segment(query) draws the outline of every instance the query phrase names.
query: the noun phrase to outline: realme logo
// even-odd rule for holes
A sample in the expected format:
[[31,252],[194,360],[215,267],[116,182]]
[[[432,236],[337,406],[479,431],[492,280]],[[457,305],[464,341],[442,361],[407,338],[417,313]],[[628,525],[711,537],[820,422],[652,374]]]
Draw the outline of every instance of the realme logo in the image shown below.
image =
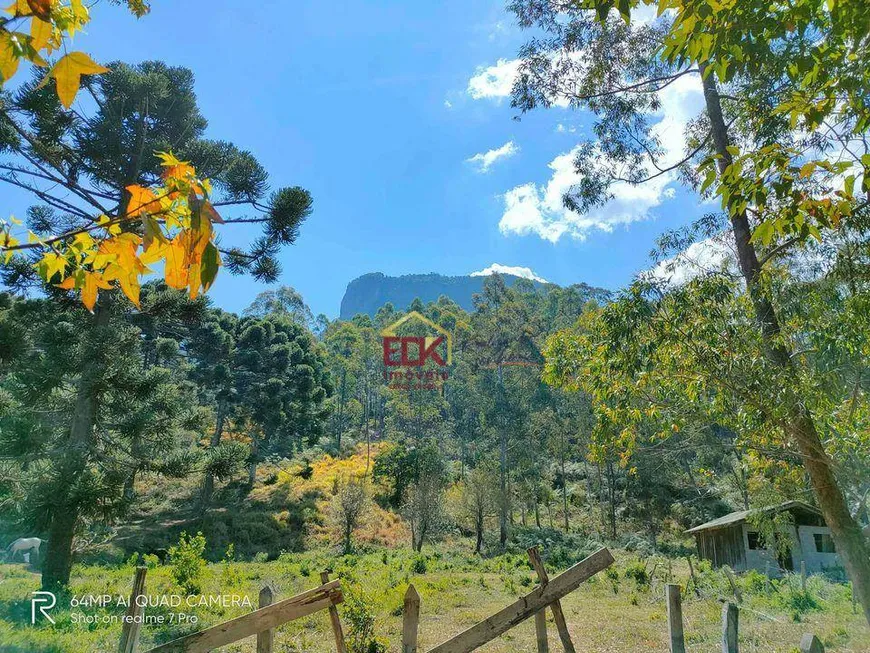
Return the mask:
[[37,611],[52,624],[56,624],[54,620],[47,612],[56,606],[56,597],[52,592],[44,591],[36,591],[32,592],[31,605],[31,623],[35,625],[37,618]]

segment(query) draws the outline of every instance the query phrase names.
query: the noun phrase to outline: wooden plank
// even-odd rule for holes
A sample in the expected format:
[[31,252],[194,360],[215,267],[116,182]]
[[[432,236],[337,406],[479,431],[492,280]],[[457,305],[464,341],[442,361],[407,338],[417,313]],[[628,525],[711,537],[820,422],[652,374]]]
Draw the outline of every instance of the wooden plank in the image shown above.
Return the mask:
[[800,653],[824,653],[825,649],[821,641],[814,635],[810,633],[805,633],[802,638],[799,647]]
[[406,591],[404,599],[403,616],[402,645],[402,653],[417,653],[417,646],[419,619],[421,600],[418,593],[412,583]]
[[722,653],[738,653],[738,606],[732,603],[727,603],[723,605],[722,620],[722,627],[723,631],[722,638]]
[[[552,610],[557,628],[565,653],[575,653],[575,649],[569,632],[560,601],[556,600],[549,606]],[[527,550],[530,560],[536,572],[542,587],[549,583],[549,576],[539,554],[537,547],[532,547]],[[544,628],[546,628],[545,621],[544,622]]]
[[546,610],[543,609],[535,613],[534,618],[537,648],[538,653],[549,653],[548,648],[548,640],[546,620]]
[[331,605],[341,603],[343,599],[340,587],[340,582],[336,580],[316,588],[207,629],[172,641],[151,649],[148,653],[202,653],[256,634],[265,630],[277,627],[287,622],[307,616],[327,608]]
[[497,637],[533,615],[540,610],[578,588],[582,583],[595,574],[611,565],[615,561],[607,549],[603,548],[554,578],[544,587],[540,587],[485,620],[431,649],[429,653],[468,653]]
[[142,624],[141,620],[144,615],[144,606],[137,605],[137,598],[145,594],[145,581],[147,568],[139,565],[136,569],[128,607],[126,611],[118,651],[122,653],[135,653],[137,646]]
[[[346,643],[344,638],[342,626],[337,609],[333,603],[328,609],[332,628],[335,640],[337,653],[347,653]],[[325,571],[320,574],[321,581],[324,585],[329,582],[329,573]]]
[[668,584],[666,587],[666,595],[670,653],[686,653],[685,644],[681,603],[681,599],[680,586],[676,584]]
[[[257,634],[257,653],[273,653],[274,639],[274,629],[267,629]],[[274,596],[272,589],[268,586],[264,586],[259,593],[259,598],[258,607],[263,608],[273,604]]]

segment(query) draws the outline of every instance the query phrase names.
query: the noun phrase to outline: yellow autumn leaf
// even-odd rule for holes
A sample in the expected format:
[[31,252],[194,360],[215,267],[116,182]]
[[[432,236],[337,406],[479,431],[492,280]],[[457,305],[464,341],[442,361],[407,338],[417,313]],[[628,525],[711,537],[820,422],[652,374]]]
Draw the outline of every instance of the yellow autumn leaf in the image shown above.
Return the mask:
[[31,44],[35,50],[40,50],[45,49],[49,55],[55,48],[52,38],[53,34],[53,28],[52,24],[34,16],[31,23]]
[[55,78],[57,85],[57,91],[61,102],[66,109],[70,108],[80,87],[82,75],[99,74],[109,72],[107,68],[96,63],[86,54],[82,52],[72,52],[61,58],[54,66],[48,76]]
[[54,252],[48,252],[43,257],[41,263],[45,265],[45,279],[48,280],[52,279],[56,274],[60,274],[62,278],[65,274],[67,263],[66,259]]
[[166,246],[165,257],[165,280],[168,286],[179,290],[184,289],[188,286],[189,270],[187,263],[188,258],[186,254],[185,239],[186,233],[182,232]]
[[155,240],[144,251],[140,258],[140,262],[145,265],[155,263],[161,260],[165,257],[166,251],[169,245],[165,243]]
[[93,272],[84,271],[84,280],[81,289],[81,298],[83,303],[90,312],[93,312],[98,296],[98,289],[111,289],[111,285],[104,280],[100,274]]
[[107,281],[117,281],[120,288],[127,298],[138,308],[140,307],[140,286],[139,277],[140,273],[148,269],[137,263],[137,267],[130,269],[126,269],[116,263],[110,264],[103,273],[103,279]]
[[163,167],[171,167],[183,164],[188,162],[183,162],[176,157],[172,152],[156,151],[155,154],[160,161]]
[[161,204],[156,198],[155,194],[151,190],[138,185],[131,185],[126,187],[127,192],[131,195],[128,205],[127,217],[135,217],[145,213],[152,214],[161,211]]
[[199,294],[200,289],[202,285],[202,280],[201,276],[202,268],[201,263],[195,262],[188,267],[188,276],[189,298],[192,300],[196,299]]
[[16,56],[11,34],[5,31],[0,31],[0,74],[3,82],[7,81],[13,77],[17,71],[19,64],[19,58]]
[[23,17],[32,15],[32,11],[30,6],[26,0],[14,0],[14,2],[3,10],[17,17]]

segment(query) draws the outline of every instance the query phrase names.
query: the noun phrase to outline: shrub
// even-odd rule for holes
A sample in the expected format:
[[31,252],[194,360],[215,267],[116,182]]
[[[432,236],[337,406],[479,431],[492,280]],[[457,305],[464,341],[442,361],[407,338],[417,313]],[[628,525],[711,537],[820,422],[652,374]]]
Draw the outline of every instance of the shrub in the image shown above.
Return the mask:
[[172,576],[176,583],[180,586],[189,594],[198,594],[201,590],[202,574],[206,564],[203,555],[206,545],[206,540],[200,531],[196,536],[188,536],[187,532],[182,532],[178,544],[169,548],[169,558]]
[[611,583],[611,587],[614,594],[618,594],[619,590],[619,584],[620,580],[619,573],[612,565],[605,570],[605,576]]
[[416,574],[423,574],[427,572],[427,561],[425,557],[421,555],[418,555],[413,558],[411,565],[411,571]]
[[361,526],[370,508],[370,499],[363,479],[340,480],[336,476],[336,486],[330,509],[330,517],[337,535],[340,539],[344,554],[350,554],[352,550],[352,540],[354,532]]
[[783,607],[793,612],[793,616],[797,615],[796,621],[798,621],[801,614],[821,609],[820,603],[808,592],[800,590],[796,590],[789,587],[788,590],[779,594],[779,600]]
[[743,574],[741,579],[744,589],[747,593],[759,595],[767,593],[770,586],[770,579],[764,574],[754,569],[748,571]]
[[234,546],[232,543],[228,546],[223,562],[223,583],[228,586],[235,586],[241,584],[242,576],[237,565],[234,564]]
[[646,566],[642,561],[638,560],[629,564],[625,569],[623,573],[624,577],[629,579],[633,579],[638,589],[640,589],[648,586],[650,582],[650,578]]
[[359,588],[349,587],[345,594],[345,600],[343,606],[343,616],[348,625],[348,645],[349,653],[386,653],[388,646],[379,638],[375,637],[374,631],[375,623],[375,614],[368,605],[369,599]]

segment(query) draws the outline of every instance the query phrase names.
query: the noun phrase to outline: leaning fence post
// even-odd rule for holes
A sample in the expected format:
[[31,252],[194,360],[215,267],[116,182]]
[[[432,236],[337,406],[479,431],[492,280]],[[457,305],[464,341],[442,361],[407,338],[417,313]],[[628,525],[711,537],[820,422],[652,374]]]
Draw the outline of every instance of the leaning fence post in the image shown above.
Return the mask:
[[[328,609],[332,628],[335,640],[337,653],[347,653],[347,649],[344,637],[341,623],[336,606],[332,603]],[[325,584],[329,582],[329,574],[326,570],[320,573],[321,582]]]
[[118,649],[119,653],[135,653],[137,646],[142,623],[141,619],[144,612],[144,606],[138,604],[137,598],[145,594],[145,578],[148,569],[144,566],[137,566],[130,597],[130,601],[125,614],[121,637]]
[[676,584],[666,584],[666,594],[668,625],[669,633],[670,653],[686,653],[685,645],[681,604],[680,586]]
[[[566,620],[561,606],[561,602],[558,600],[549,605],[553,613],[554,619],[565,653],[575,653],[575,649],[568,629]],[[541,559],[537,547],[530,547],[527,551],[530,562],[535,570],[542,588],[549,584],[549,577]],[[541,611],[544,615],[543,627],[546,628],[545,615],[545,609]]]
[[[272,653],[274,640],[274,630],[268,629],[257,634],[257,653]],[[258,607],[263,608],[272,604],[274,597],[273,590],[267,585],[262,588],[259,594],[259,600]]]
[[421,601],[419,595],[412,583],[406,591],[404,599],[402,641],[402,653],[417,653],[417,641],[420,607]]
[[697,579],[695,575],[691,556],[686,556],[690,572],[690,578],[692,582],[693,589],[696,596],[700,598],[701,594]]
[[800,653],[824,653],[824,647],[821,641],[814,635],[810,633],[805,633],[802,638],[799,647]]
[[722,620],[722,626],[723,630],[722,639],[722,653],[738,653],[738,616],[739,614],[737,605],[731,603],[727,603],[723,605]]
[[742,593],[737,583],[734,575],[732,571],[727,565],[722,568],[723,572],[727,579],[731,588],[735,598],[738,602],[742,602]]

